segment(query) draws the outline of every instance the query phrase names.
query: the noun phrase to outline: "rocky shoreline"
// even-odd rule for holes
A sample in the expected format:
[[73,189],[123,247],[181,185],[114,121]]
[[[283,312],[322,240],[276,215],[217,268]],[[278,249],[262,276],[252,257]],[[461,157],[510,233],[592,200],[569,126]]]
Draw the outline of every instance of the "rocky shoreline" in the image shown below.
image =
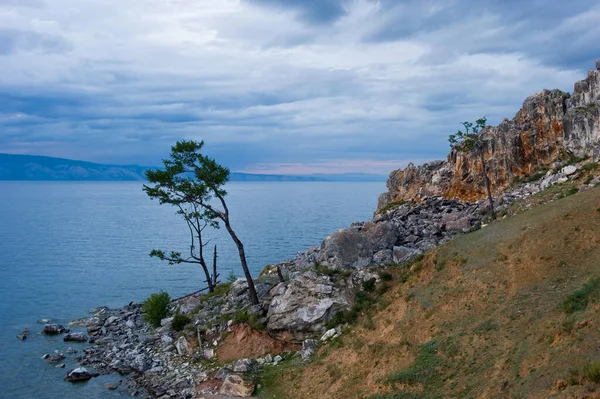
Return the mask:
[[[320,245],[298,254],[295,259],[266,267],[255,282],[260,301],[259,305],[252,306],[248,300],[246,280],[239,279],[222,287],[218,293],[206,295],[197,294],[171,301],[171,312],[189,316],[191,322],[181,331],[175,331],[171,324],[172,318],[163,319],[160,328],[152,328],[144,318],[141,304],[131,303],[118,310],[111,310],[105,307],[96,309],[91,317],[71,322],[68,326],[86,328],[86,333],[71,333],[61,325],[47,324],[44,329],[47,334],[65,334],[64,339],[90,343],[75,359],[83,367],[68,371],[65,380],[82,381],[93,377],[95,372],[106,374],[113,373],[128,376],[124,386],[134,395],[155,398],[209,398],[218,395],[250,397],[256,386],[253,376],[262,367],[275,367],[284,359],[300,362],[309,360],[320,343],[342,334],[341,325],[331,326],[336,313],[351,309],[357,292],[363,289],[365,281],[380,282],[380,270],[391,265],[399,265],[422,253],[448,241],[458,234],[468,233],[486,225],[486,202],[464,202],[436,197],[425,197],[420,200],[398,203],[375,215],[371,221],[355,223],[326,237]],[[556,184],[578,179],[581,174],[577,166],[565,166],[557,172],[548,172],[537,181],[519,185],[495,198],[497,213],[506,212],[511,205]],[[591,188],[600,182],[595,177],[581,185],[580,190]],[[106,389],[115,389],[118,384],[107,384]],[[278,267],[283,277],[282,283],[277,272]]]

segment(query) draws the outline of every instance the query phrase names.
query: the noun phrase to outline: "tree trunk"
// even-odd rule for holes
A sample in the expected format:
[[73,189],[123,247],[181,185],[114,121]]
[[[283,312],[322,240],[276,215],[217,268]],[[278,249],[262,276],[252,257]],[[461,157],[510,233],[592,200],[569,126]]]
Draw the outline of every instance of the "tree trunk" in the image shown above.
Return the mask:
[[218,279],[217,268],[217,247],[215,244],[214,248],[213,261],[213,285],[216,286],[217,284]]
[[197,236],[198,242],[198,255],[199,253],[198,259],[205,274],[207,284],[209,292],[214,292],[214,288],[215,288],[211,278],[210,272],[204,258],[203,253],[203,246],[202,235],[200,231]]
[[249,271],[248,266],[246,259],[245,252],[243,244],[232,229],[229,222],[228,218],[227,216],[224,220],[225,226],[232,239],[237,247],[241,263],[248,286],[248,290],[251,303],[255,305],[259,303],[258,297],[256,291],[253,280]]
[[482,172],[486,187],[490,213],[492,220],[495,220],[496,218],[493,199],[491,191],[491,184],[487,173],[487,169],[486,164],[484,158],[483,151],[480,151],[481,156],[482,168]]

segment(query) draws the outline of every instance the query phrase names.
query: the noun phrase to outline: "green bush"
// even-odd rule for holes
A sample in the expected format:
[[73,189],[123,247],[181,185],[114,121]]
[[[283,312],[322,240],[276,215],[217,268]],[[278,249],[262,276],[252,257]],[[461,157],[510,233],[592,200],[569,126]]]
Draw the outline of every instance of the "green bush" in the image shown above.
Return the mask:
[[187,325],[191,322],[191,318],[189,316],[180,314],[181,313],[177,313],[173,318],[173,319],[171,323],[171,328],[175,331],[182,331],[185,327]]
[[169,312],[168,306],[169,306],[171,299],[168,293],[162,290],[158,293],[151,294],[149,298],[144,301],[142,308],[145,320],[155,327],[160,327],[162,319],[168,316]]

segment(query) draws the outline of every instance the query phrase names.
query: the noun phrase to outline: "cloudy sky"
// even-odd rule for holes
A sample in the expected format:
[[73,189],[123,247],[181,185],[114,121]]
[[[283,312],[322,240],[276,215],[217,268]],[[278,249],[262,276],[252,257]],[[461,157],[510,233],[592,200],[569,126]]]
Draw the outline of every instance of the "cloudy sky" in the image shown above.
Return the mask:
[[572,91],[574,81],[582,79],[600,55],[600,3],[596,0],[119,0],[0,0],[0,152],[47,155],[109,163],[157,165],[177,139],[205,140],[208,152],[233,170],[266,173],[353,172],[386,173],[411,161],[418,163],[446,156],[448,135],[459,129],[459,122],[485,116],[494,124],[514,115],[527,95],[548,87]]

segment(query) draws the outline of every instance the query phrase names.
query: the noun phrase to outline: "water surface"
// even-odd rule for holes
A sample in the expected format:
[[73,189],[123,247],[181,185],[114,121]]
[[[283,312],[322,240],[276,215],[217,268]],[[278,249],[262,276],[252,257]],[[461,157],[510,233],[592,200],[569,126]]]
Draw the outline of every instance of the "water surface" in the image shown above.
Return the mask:
[[[187,252],[189,243],[185,225],[174,213],[174,209],[151,200],[143,193],[141,183],[53,182],[0,182],[0,319],[4,324],[0,334],[0,371],[1,397],[18,399],[50,397],[75,398],[107,398],[124,395],[124,391],[108,391],[101,387],[104,382],[119,380],[114,376],[103,376],[84,384],[72,385],[61,380],[66,371],[47,364],[39,356],[52,350],[67,350],[61,338],[35,335],[43,327],[35,321],[46,317],[64,323],[87,315],[89,309],[102,305],[117,309],[131,301],[140,301],[163,288],[173,297],[181,296],[201,288],[203,278],[199,269],[193,265],[170,266],[147,256],[152,248]],[[353,221],[370,219],[375,208],[378,194],[385,190],[384,183],[267,182],[240,183],[228,184],[228,199],[233,226],[245,245],[252,274],[257,275],[264,266],[294,257],[297,252],[319,244],[324,237],[340,228],[346,227]],[[242,275],[236,250],[223,229],[208,234],[219,249],[219,268],[224,280],[231,270],[238,276]],[[34,334],[23,343],[14,338],[25,326]],[[66,368],[75,364],[69,357]]]

